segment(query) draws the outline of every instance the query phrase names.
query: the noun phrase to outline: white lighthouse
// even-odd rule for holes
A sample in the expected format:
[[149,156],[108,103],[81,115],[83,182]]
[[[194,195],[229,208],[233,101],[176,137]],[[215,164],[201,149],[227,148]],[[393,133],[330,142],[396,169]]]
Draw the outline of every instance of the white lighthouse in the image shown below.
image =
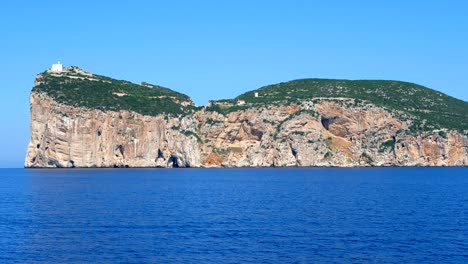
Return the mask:
[[59,60],[57,64],[53,64],[51,68],[51,71],[55,73],[61,73],[63,70],[63,66]]

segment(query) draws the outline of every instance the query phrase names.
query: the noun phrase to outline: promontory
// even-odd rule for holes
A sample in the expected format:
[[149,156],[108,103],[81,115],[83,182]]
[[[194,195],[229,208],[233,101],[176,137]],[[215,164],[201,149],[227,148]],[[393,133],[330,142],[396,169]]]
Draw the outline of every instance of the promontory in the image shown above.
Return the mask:
[[250,167],[331,166],[345,167],[368,166],[466,166],[468,162],[468,103],[420,85],[398,81],[364,80],[301,79],[266,86],[240,95],[233,99],[211,101],[205,106],[195,106],[190,97],[167,88],[147,83],[136,84],[87,72],[77,67],[64,68],[59,64],[37,75],[30,97],[31,115],[31,137],[25,161],[25,167]]

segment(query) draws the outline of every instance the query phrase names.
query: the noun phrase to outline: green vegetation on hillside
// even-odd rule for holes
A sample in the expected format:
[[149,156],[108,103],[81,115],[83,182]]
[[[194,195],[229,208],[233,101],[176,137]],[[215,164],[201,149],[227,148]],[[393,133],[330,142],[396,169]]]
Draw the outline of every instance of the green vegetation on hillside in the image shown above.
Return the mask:
[[114,111],[125,110],[134,111],[146,115],[169,114],[177,115],[190,113],[194,107],[190,105],[186,106],[181,105],[182,102],[192,102],[188,96],[160,86],[146,84],[142,85],[138,85],[127,81],[117,80],[102,76],[96,75],[88,76],[72,71],[56,76],[46,72],[42,73],[41,83],[33,88],[33,92],[44,92],[60,103],[78,107]]
[[[396,110],[411,116],[413,126],[409,128],[413,132],[443,128],[461,130],[468,130],[468,103],[428,88],[411,83],[396,81],[359,80],[302,79],[267,86],[243,94],[233,99],[219,100],[211,106],[206,108],[206,111],[215,111],[225,114],[253,107],[294,103],[315,98],[353,98],[357,104],[364,101],[392,110]],[[169,114],[176,115],[186,115],[197,109],[188,96],[160,86],[145,83],[138,85],[130,82],[87,73],[76,67],[70,67],[67,71],[59,75],[44,72],[38,79],[39,83],[33,88],[33,92],[44,92],[60,103],[78,107],[83,107],[108,111],[128,110],[147,115]],[[238,100],[245,100],[245,105],[237,105]],[[259,97],[254,97],[257,92]]]
[[[413,130],[428,130],[438,128],[444,128],[462,130],[468,130],[468,103],[428,88],[416,84],[397,81],[357,80],[301,79],[267,86],[240,95],[236,99],[245,101],[248,106],[256,106],[283,103],[288,103],[320,97],[331,98],[353,98],[357,101],[362,101],[364,100],[376,105],[385,107],[391,110],[398,110],[409,114],[413,116],[415,120]],[[255,97],[255,93],[258,93],[259,97]]]

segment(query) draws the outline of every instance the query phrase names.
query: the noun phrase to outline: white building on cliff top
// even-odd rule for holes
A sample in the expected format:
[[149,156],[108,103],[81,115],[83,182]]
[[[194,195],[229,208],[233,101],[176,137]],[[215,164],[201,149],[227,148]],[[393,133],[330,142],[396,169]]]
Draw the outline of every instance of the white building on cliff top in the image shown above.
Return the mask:
[[53,64],[51,68],[51,71],[55,73],[61,73],[63,70],[63,66],[59,60],[57,64]]

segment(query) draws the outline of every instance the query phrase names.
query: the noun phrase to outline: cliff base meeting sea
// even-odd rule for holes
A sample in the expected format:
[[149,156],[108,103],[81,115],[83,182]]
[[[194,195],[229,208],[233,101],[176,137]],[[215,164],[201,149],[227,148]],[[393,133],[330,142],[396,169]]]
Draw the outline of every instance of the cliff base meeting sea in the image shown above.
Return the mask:
[[59,170],[41,169],[0,169],[0,263],[7,263],[306,263],[468,263],[468,169],[460,168],[347,168],[203,169],[66,169]]

